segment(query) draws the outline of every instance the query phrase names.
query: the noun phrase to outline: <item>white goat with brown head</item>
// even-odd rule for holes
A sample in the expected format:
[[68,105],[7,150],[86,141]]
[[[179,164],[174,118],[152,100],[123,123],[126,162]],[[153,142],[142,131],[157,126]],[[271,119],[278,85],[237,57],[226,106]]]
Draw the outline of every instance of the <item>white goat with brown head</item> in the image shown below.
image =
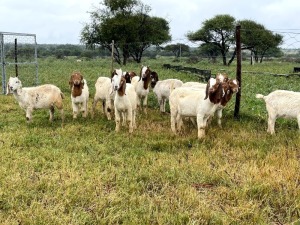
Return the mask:
[[134,128],[136,128],[136,119],[137,99],[137,95],[135,91],[134,86],[128,83],[126,83],[126,78],[122,75],[114,74],[112,78],[112,83],[113,87],[116,92],[114,101],[115,113],[116,132],[120,131],[120,126],[121,120],[122,118],[122,124],[128,123],[129,129],[129,133],[132,133]]
[[211,78],[210,79],[207,84],[207,88],[205,90],[197,88],[183,87],[179,87],[172,91],[169,98],[170,102],[171,120],[171,128],[174,133],[181,130],[182,120],[183,117],[197,117],[198,136],[199,140],[205,136],[205,129],[207,126],[207,121],[215,112],[220,104],[224,92],[222,87],[222,83],[219,79]]
[[78,72],[74,72],[71,76],[69,82],[69,83],[71,90],[71,98],[73,113],[73,119],[77,118],[79,111],[82,112],[82,117],[87,117],[88,111],[89,90],[86,80],[84,79],[82,74]]
[[132,78],[131,82],[134,87],[138,97],[138,101],[137,103],[139,108],[141,106],[141,102],[142,102],[143,110],[146,115],[147,111],[147,102],[150,86],[150,84],[153,88],[158,80],[158,78],[157,73],[151,71],[149,67],[150,66],[142,66],[140,72],[140,76],[136,76]]

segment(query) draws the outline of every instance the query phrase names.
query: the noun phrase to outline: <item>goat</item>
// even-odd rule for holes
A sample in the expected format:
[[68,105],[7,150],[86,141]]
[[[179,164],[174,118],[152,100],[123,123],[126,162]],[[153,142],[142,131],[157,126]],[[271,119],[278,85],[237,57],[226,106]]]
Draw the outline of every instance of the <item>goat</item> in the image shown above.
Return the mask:
[[126,83],[131,83],[132,78],[136,76],[137,76],[135,72],[131,71],[132,72],[123,72],[123,76],[125,77]]
[[168,99],[169,101],[170,92],[170,88],[174,89],[178,87],[182,86],[183,82],[181,80],[175,79],[165,79],[167,80],[158,81],[153,89],[153,91],[157,97],[160,108],[160,112],[165,113],[165,106]]
[[237,80],[235,79],[230,79],[225,82],[222,83],[223,88],[224,92],[224,94],[221,100],[221,104],[219,106],[216,111],[218,123],[218,124],[221,129],[222,125],[221,120],[222,116],[222,112],[225,107],[227,104],[231,99],[234,93],[237,93],[239,89],[239,84]]
[[111,78],[105,77],[99,77],[96,82],[95,84],[96,92],[94,96],[94,99],[92,109],[92,117],[94,117],[94,114],[97,102],[100,100],[102,101],[102,105],[103,111],[107,117],[108,120],[111,120],[112,118],[114,106],[112,105],[114,104],[115,92],[113,88],[112,79],[113,75],[121,76],[122,74],[122,70],[120,69],[114,69],[112,73],[111,74]]
[[[182,121],[182,117],[197,117],[198,136],[199,140],[205,136],[205,128],[207,124],[207,120],[214,114],[221,102],[223,94],[222,82],[219,79],[211,78],[208,82],[205,90],[196,88],[184,87],[180,87],[171,92],[169,99],[170,103],[171,119],[171,127],[172,131],[176,134],[180,130]],[[177,123],[177,128],[175,127]]]
[[[138,100],[137,104],[139,108],[141,105],[141,100],[142,102],[143,110],[146,115],[147,111],[147,102],[149,91],[149,84],[154,87],[158,79],[157,73],[153,73],[148,66],[142,66],[140,72],[140,77],[136,76],[132,78],[131,82],[135,88],[136,94],[137,92]],[[151,78],[153,77],[154,79]]]
[[102,106],[103,112],[106,116],[108,120],[111,120],[112,116],[113,102],[115,95],[115,91],[113,91],[111,80],[111,78],[105,77],[99,77],[96,82],[95,85],[96,92],[95,93],[92,108],[92,117],[94,117],[95,110],[97,105],[98,101],[102,101]]
[[82,112],[82,115],[84,118],[87,117],[88,111],[89,90],[86,80],[84,79],[82,74],[78,72],[74,72],[71,76],[69,82],[69,83],[71,90],[71,98],[73,113],[73,119],[76,119],[79,112],[79,111]]
[[268,113],[268,125],[267,132],[271,134],[275,134],[275,128],[274,130],[276,119],[280,117],[287,118],[297,118],[299,130],[300,130],[300,92],[289,91],[285,90],[277,90],[272,92],[269,95],[265,96],[261,94],[256,94],[256,98],[264,100],[266,104],[266,108]]
[[[222,125],[221,120],[222,116],[222,112],[226,105],[230,100],[231,99],[233,94],[238,92],[239,88],[239,85],[237,80],[235,79],[229,79],[227,74],[218,73],[216,76],[216,78],[220,80],[222,82],[222,86],[224,91],[224,94],[221,100],[221,104],[219,106],[216,111],[218,123],[218,124],[221,129]],[[190,87],[195,88],[206,89],[206,85],[205,83],[195,82],[187,82],[183,84],[182,87]],[[195,125],[196,123],[193,118],[190,118],[193,124]],[[210,119],[209,117],[208,123],[210,123],[213,116]]]
[[129,129],[129,133],[132,133],[134,128],[136,128],[136,120],[137,98],[137,94],[136,94],[134,86],[128,83],[127,84],[124,76],[118,76],[117,74],[112,77],[112,81],[113,87],[116,92],[114,101],[115,113],[115,120],[116,126],[114,131],[119,132],[121,119],[122,117],[122,124],[128,123]]
[[60,110],[61,113],[62,125],[64,121],[64,116],[63,103],[64,95],[58,87],[54,85],[50,84],[46,84],[35,87],[26,87],[22,88],[22,82],[16,77],[10,77],[7,86],[7,94],[12,93],[18,102],[20,107],[25,110],[26,114],[26,118],[28,122],[32,122],[32,114],[33,110],[38,109],[49,109],[50,116],[49,121],[53,121],[55,107]]
[[186,82],[182,84],[182,87],[186,87],[201,88],[206,88],[207,84],[208,83],[193,82]]

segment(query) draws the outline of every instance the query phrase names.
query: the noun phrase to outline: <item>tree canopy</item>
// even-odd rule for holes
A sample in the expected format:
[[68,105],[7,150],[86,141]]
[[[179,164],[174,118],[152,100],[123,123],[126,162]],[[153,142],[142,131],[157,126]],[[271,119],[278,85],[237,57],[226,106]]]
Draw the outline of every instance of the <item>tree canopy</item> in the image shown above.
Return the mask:
[[177,44],[173,44],[167,45],[164,47],[164,50],[169,51],[171,51],[177,59],[178,58],[179,58],[182,52],[189,52],[190,50],[189,46],[184,44],[178,43]]
[[278,52],[278,46],[282,43],[283,39],[282,35],[277,34],[273,34],[272,32],[268,30],[262,25],[255,22],[251,20],[242,20],[238,22],[241,26],[241,35],[242,49],[247,49],[251,51],[251,52],[254,56],[256,62],[258,62],[260,57],[260,62],[262,62],[263,58],[268,51],[277,52]]
[[125,65],[129,57],[132,57],[136,62],[140,63],[144,51],[152,45],[160,45],[165,42],[171,40],[169,24],[165,19],[157,17],[152,17],[148,15],[151,9],[150,7],[137,0],[105,0],[101,3],[103,7],[90,13],[92,20],[90,24],[86,24],[82,30],[81,35],[81,42],[86,44],[89,47],[102,46],[110,51],[112,50],[111,46],[112,40],[114,40],[115,46],[113,54],[115,59],[119,64],[123,63]]
[[[221,53],[224,65],[227,65],[227,60],[226,56],[230,49],[235,46],[235,29],[237,24],[241,25],[241,35],[242,49],[249,49],[254,56],[256,61],[258,61],[260,57],[260,62],[262,62],[264,56],[270,51],[274,52],[278,52],[278,47],[282,42],[283,37],[268,30],[262,25],[255,22],[251,20],[246,20],[236,21],[235,18],[229,15],[217,15],[211,19],[204,21],[203,25],[200,29],[195,32],[191,32],[186,35],[190,41],[198,41],[202,42],[199,48],[205,48],[204,51],[205,52],[216,55],[217,50],[220,54]],[[235,49],[232,57],[228,64],[231,63],[235,56]]]
[[205,43],[208,44],[216,46],[219,50],[222,56],[223,60],[223,64],[225,65],[227,64],[226,59],[226,55],[229,50],[230,46],[232,46],[235,40],[234,38],[235,24],[235,18],[229,15],[217,15],[211,19],[203,21],[203,27],[197,31],[188,33],[187,36],[190,41],[200,41]]

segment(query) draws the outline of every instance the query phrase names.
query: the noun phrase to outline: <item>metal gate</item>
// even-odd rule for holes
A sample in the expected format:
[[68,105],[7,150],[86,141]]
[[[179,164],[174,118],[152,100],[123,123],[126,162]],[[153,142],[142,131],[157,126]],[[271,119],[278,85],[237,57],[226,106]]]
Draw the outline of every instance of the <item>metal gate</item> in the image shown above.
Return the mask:
[[21,78],[24,86],[30,86],[38,84],[38,72],[37,51],[36,34],[17,33],[5,32],[0,32],[0,52],[1,60],[2,82],[2,90],[3,94],[6,94],[6,86],[7,80],[9,76],[17,76]]

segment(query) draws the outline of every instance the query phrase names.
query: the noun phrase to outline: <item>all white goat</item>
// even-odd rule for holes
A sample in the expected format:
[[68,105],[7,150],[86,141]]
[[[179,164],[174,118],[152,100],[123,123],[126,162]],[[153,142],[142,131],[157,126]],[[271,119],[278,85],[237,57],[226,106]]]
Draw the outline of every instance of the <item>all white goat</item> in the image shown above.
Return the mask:
[[115,113],[115,121],[116,125],[115,130],[117,133],[120,129],[121,117],[124,125],[126,121],[127,122],[129,127],[129,133],[132,133],[134,128],[136,128],[136,120],[137,98],[137,94],[136,94],[134,86],[128,83],[127,84],[125,78],[126,77],[115,74],[112,78],[112,82],[114,89],[116,92],[114,101]]
[[186,87],[201,88],[206,88],[207,84],[208,83],[193,82],[186,82],[184,83],[183,83],[182,87]]
[[205,129],[207,125],[207,121],[215,112],[220,104],[223,94],[222,82],[219,79],[212,78],[208,81],[206,90],[201,89],[197,88],[184,87],[180,87],[171,92],[169,100],[170,100],[171,122],[171,127],[172,131],[176,134],[181,129],[182,117],[197,117],[198,136],[199,140],[205,136]]
[[63,100],[64,96],[59,88],[51,84],[47,84],[34,87],[26,87],[22,88],[22,84],[18,77],[10,77],[7,86],[7,94],[12,93],[18,102],[20,107],[25,110],[26,114],[26,118],[29,123],[32,119],[32,114],[33,110],[38,109],[49,109],[50,115],[49,121],[53,121],[54,113],[54,108],[56,107],[60,110],[61,114],[62,123],[63,125],[64,119]]
[[74,72],[71,76],[69,82],[69,83],[71,90],[71,98],[73,113],[73,119],[77,118],[79,111],[82,112],[82,117],[87,117],[88,111],[89,90],[86,80],[83,78],[82,74],[78,72]]
[[170,94],[170,90],[171,88],[174,89],[179,87],[182,86],[183,82],[181,80],[177,79],[165,79],[167,80],[158,81],[153,89],[153,91],[157,97],[160,108],[160,112],[164,113],[165,111],[166,103],[169,99]]
[[275,128],[274,130],[276,119],[280,117],[287,118],[297,118],[299,130],[300,130],[300,92],[296,92],[284,90],[277,90],[273,92],[266,96],[261,95],[263,94],[258,94],[257,93],[256,98],[260,99],[264,99],[265,103],[266,103],[266,107],[268,114],[268,127],[267,132],[271,134],[275,134]]
[[142,66],[141,70],[140,71],[140,76],[134,76],[131,81],[131,82],[134,87],[138,97],[138,100],[137,104],[139,108],[141,105],[141,100],[144,113],[146,114],[147,112],[147,102],[150,86],[150,84],[153,88],[158,80],[158,76],[156,72],[152,72],[148,66]]
[[120,69],[114,69],[114,70],[111,75],[111,78],[105,77],[99,77],[96,82],[95,85],[96,92],[95,92],[93,104],[92,109],[92,117],[94,117],[94,115],[96,107],[98,101],[102,101],[102,107],[103,111],[107,117],[108,120],[111,120],[112,118],[114,106],[115,90],[114,92],[112,81],[112,77],[115,75],[121,76],[122,74],[122,70]]

